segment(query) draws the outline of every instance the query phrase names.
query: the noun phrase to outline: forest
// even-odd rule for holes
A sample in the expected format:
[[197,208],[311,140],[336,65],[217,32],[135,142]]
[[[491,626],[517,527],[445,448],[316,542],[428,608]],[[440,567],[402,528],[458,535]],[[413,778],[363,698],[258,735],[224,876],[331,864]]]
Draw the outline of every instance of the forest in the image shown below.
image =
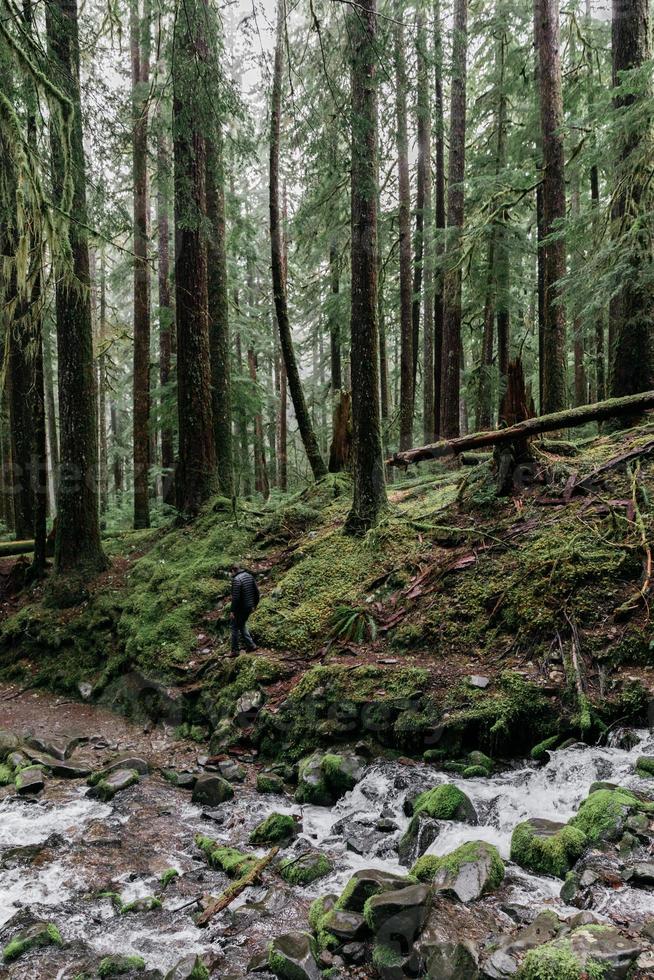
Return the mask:
[[4,980],[230,980],[257,975],[265,980],[643,980],[654,977],[654,502],[654,71],[650,0],[103,0],[0,0],[0,977]]

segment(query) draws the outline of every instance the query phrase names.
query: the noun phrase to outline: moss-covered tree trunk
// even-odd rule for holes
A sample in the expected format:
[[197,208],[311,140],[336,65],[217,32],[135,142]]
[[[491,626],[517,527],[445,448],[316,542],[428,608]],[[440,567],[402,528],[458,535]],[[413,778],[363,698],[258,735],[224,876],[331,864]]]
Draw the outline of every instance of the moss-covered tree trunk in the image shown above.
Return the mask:
[[[53,194],[56,201],[74,216],[66,228],[70,247],[71,270],[62,264],[56,271],[56,304],[60,438],[60,469],[55,547],[55,571],[60,574],[74,573],[84,575],[101,570],[107,564],[101,548],[98,513],[98,472],[97,421],[87,231],[86,180],[79,84],[79,44],[76,0],[52,0],[45,9],[49,56],[57,72],[57,78],[69,101],[70,109],[52,116],[50,128]],[[69,131],[65,116],[71,114]]]
[[176,271],[176,313],[179,456],[176,477],[177,503],[179,510],[191,517],[217,489],[215,447],[213,425],[209,344],[206,227],[206,135],[209,130],[208,73],[207,12],[205,0],[189,0],[178,12],[173,44],[173,114]]
[[361,535],[375,524],[386,503],[380,420],[377,304],[377,202],[378,198],[377,135],[377,21],[376,0],[363,0],[356,12],[350,15],[351,80],[351,324],[352,421],[354,494],[352,507],[346,522],[346,532]]
[[130,0],[130,41],[132,96],[133,229],[134,266],[133,271],[133,418],[134,528],[149,528],[150,404],[150,272],[148,262],[148,218],[149,206],[148,175],[148,135],[150,28],[149,0],[143,0],[143,11],[141,15],[139,0]]
[[231,385],[225,206],[222,130],[216,123],[214,135],[207,142],[207,163],[208,275],[209,330],[210,344],[213,421],[219,491],[230,499],[234,493],[231,418]]
[[443,82],[443,54],[440,0],[434,0],[433,13],[434,49],[433,53],[434,69],[434,154],[435,160],[434,189],[434,232],[435,240],[434,273],[434,333],[433,356],[434,362],[433,403],[433,428],[434,438],[438,438],[442,428],[443,335],[444,325],[443,265],[444,253],[444,237],[446,221],[445,200],[445,136]]
[[161,108],[158,116],[157,151],[157,206],[158,266],[157,270],[159,318],[159,381],[162,392],[161,452],[162,472],[162,493],[164,504],[175,505],[174,475],[174,433],[164,408],[163,401],[172,378],[172,334],[174,327],[174,312],[172,302],[170,275],[169,240],[170,179],[172,174],[169,141],[166,129]]

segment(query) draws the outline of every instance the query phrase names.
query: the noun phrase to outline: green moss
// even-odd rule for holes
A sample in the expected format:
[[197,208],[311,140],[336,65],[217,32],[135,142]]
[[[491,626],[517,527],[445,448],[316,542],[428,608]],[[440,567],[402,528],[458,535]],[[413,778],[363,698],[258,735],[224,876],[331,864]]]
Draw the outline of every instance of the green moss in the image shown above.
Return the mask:
[[165,889],[172,883],[172,881],[179,877],[179,871],[174,868],[169,868],[163,872],[163,873],[160,877],[159,881],[162,888]]
[[654,757],[642,756],[637,760],[635,770],[638,775],[644,778],[654,778]]
[[420,881],[427,882],[433,881],[439,872],[443,869],[450,873],[457,875],[465,864],[476,862],[484,853],[491,856],[491,865],[490,872],[482,893],[485,894],[498,888],[503,880],[505,873],[505,866],[496,848],[486,842],[472,841],[464,844],[452,852],[443,856],[427,855],[420,857],[411,869],[411,874]]
[[263,844],[278,843],[294,836],[297,831],[297,827],[295,821],[291,815],[287,814],[280,814],[275,812],[271,814],[252,831],[249,837],[250,844]]
[[404,960],[398,949],[390,946],[386,944],[376,943],[373,948],[372,962],[375,967],[382,972],[385,969],[402,967]]
[[146,965],[144,959],[139,956],[110,956],[103,959],[100,963],[98,969],[98,977],[103,978],[117,976],[125,974],[134,971],[139,972],[145,970]]
[[268,964],[269,970],[280,980],[306,980],[306,972],[302,969],[296,966],[284,955],[274,949],[272,942],[269,947]]
[[465,778],[470,778],[487,777],[491,774],[491,770],[479,765],[474,765],[463,768],[462,775]]
[[581,980],[582,972],[568,941],[555,944],[545,944],[528,952],[518,974],[519,980]]
[[638,799],[627,790],[619,789],[614,790],[599,789],[589,795],[582,803],[577,814],[570,822],[570,826],[575,827],[583,833],[590,843],[596,843],[603,839],[612,837],[618,834],[624,817],[633,809],[638,809],[640,805]]
[[160,899],[152,896],[147,896],[135,900],[129,903],[122,904],[119,911],[121,915],[124,915],[137,912],[150,911],[158,909],[162,907],[162,903]]
[[311,859],[304,861],[296,859],[291,859],[283,861],[280,867],[280,874],[286,881],[294,885],[305,886],[316,880],[329,874],[334,867],[327,856],[321,853],[317,855],[310,855]]
[[332,896],[320,896],[313,901],[309,909],[308,920],[310,927],[315,933],[318,930],[319,922],[327,913],[333,905],[332,900]]
[[469,804],[468,798],[462,791],[452,784],[443,784],[420,794],[414,802],[414,815],[424,813],[434,819],[448,820],[455,819],[462,806]]
[[557,734],[543,740],[533,747],[530,753],[531,757],[534,761],[541,761],[545,756],[548,751],[554,749],[561,740],[561,736]]
[[6,962],[13,962],[30,950],[34,948],[38,948],[49,945],[54,945],[59,947],[63,947],[63,940],[59,931],[56,925],[52,923],[48,923],[47,928],[32,936],[26,934],[16,937],[7,944],[3,950],[3,957]]
[[13,770],[6,764],[2,763],[0,766],[0,787],[6,786],[12,784],[14,780],[13,774]]
[[[94,792],[100,800],[107,802],[111,801],[116,794],[115,790],[104,775],[97,781],[94,788]],[[130,770],[131,776],[128,784],[124,788],[130,787],[139,783],[140,779],[139,773],[135,770]]]
[[268,794],[280,794],[284,792],[284,787],[283,780],[278,776],[272,774],[260,773],[257,776],[256,787],[258,792]]
[[203,743],[207,741],[209,736],[207,729],[199,725],[192,725],[187,722],[176,727],[174,731],[174,737],[181,740],[187,739],[199,743]]
[[528,820],[517,825],[513,832],[511,842],[511,859],[527,870],[564,879],[571,866],[579,857],[587,845],[586,835],[579,828],[567,825],[551,836],[537,836]]
[[258,859],[254,856],[246,854],[228,846],[219,845],[216,841],[201,835],[196,835],[195,840],[196,845],[202,850],[210,866],[222,871],[232,878],[241,878],[251,870],[256,864]]

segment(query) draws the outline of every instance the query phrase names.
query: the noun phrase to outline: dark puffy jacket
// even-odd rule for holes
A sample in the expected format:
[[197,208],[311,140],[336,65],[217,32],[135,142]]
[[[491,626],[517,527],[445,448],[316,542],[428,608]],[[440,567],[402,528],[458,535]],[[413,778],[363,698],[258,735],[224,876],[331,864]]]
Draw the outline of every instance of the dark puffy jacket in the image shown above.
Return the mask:
[[259,602],[260,594],[254,577],[248,571],[241,571],[232,579],[232,601],[231,605],[232,611],[236,613],[251,612],[256,608]]

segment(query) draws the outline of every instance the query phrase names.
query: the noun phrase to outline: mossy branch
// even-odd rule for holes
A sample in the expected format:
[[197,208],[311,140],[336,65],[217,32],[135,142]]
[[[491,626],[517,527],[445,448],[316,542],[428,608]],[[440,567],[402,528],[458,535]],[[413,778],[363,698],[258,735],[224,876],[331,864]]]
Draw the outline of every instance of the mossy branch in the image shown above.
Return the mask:
[[273,847],[261,860],[256,863],[248,873],[228,887],[217,900],[210,905],[199,917],[196,922],[197,927],[205,927],[213,917],[230,905],[232,901],[248,887],[254,883],[261,873],[272,861],[278,853],[279,848]]

